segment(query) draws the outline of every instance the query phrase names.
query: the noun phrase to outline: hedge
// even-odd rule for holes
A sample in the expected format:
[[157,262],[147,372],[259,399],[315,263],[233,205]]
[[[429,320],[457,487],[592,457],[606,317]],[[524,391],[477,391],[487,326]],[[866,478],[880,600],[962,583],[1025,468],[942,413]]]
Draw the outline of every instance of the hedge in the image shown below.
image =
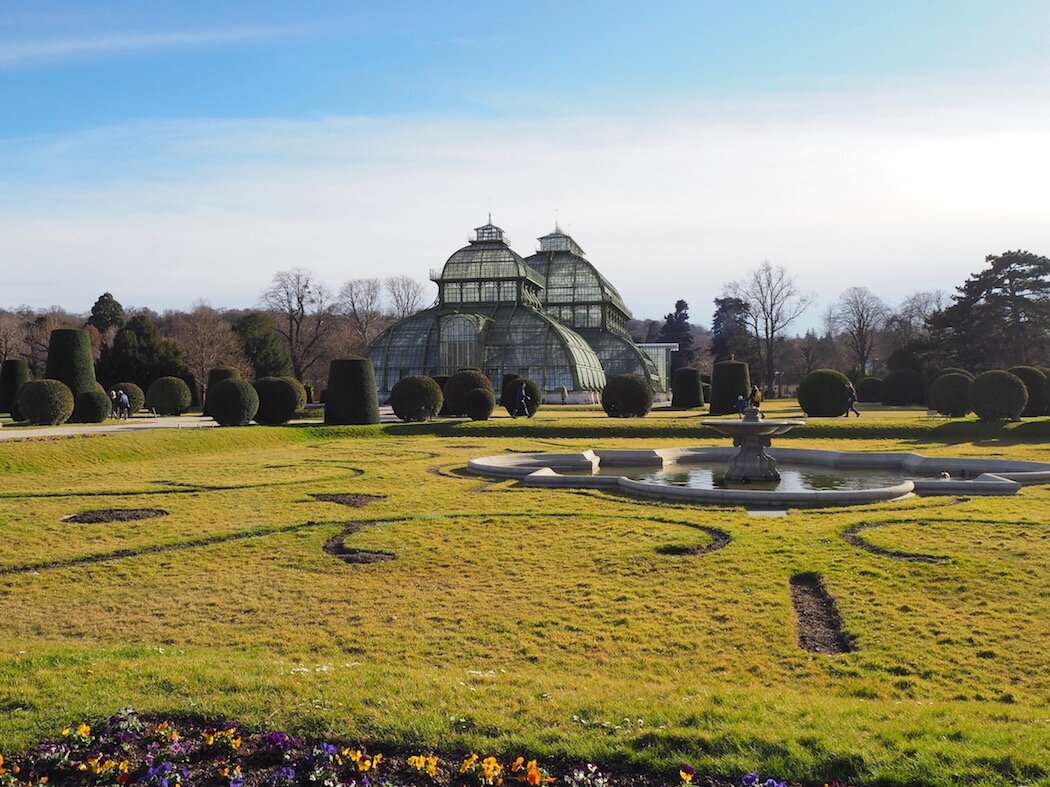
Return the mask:
[[336,425],[374,424],[380,422],[378,402],[373,365],[368,359],[363,358],[334,359],[330,363],[325,403],[325,424]]
[[489,419],[495,407],[495,397],[491,388],[476,388],[467,392],[464,397],[464,407],[465,413],[471,420],[480,421]]
[[738,396],[743,396],[745,400],[750,396],[751,381],[748,363],[740,361],[730,360],[717,362],[713,366],[711,388],[710,415],[718,415],[735,413]]
[[129,417],[141,411],[145,402],[145,395],[141,388],[136,384],[131,382],[122,382],[115,385],[115,390],[122,391],[127,395],[129,402]]
[[296,392],[296,407],[295,412],[300,413],[305,412],[306,405],[309,403],[309,393],[303,383],[292,376],[283,376],[279,378],[288,382]]
[[931,383],[928,393],[928,406],[937,412],[952,418],[965,417],[970,411],[970,389],[974,378],[958,372],[952,372],[945,374],[941,374]]
[[429,421],[438,415],[444,403],[444,398],[440,387],[433,378],[423,375],[416,375],[403,378],[396,383],[391,390],[389,401],[394,413],[400,420],[414,422]]
[[[275,425],[287,423],[298,412],[299,404],[299,392],[289,379],[285,377],[264,377],[255,381],[253,386],[257,396],[257,410],[253,417],[258,424]],[[305,391],[302,397],[305,403]]]
[[1006,370],[1020,379],[1024,383],[1028,396],[1027,404],[1021,414],[1022,417],[1033,417],[1042,415],[1046,408],[1046,402],[1044,396],[1044,387],[1046,383],[1046,376],[1040,369],[1030,366],[1015,366]]
[[543,394],[538,384],[530,379],[515,375],[510,379],[505,378],[500,400],[502,405],[510,415],[514,416],[517,399],[517,389],[521,382],[525,382],[527,400],[526,404],[527,416],[532,417],[541,406],[543,401]]
[[191,406],[192,396],[189,386],[180,378],[172,376],[165,376],[154,381],[146,390],[144,406],[159,415],[179,415]]
[[800,406],[807,415],[813,417],[835,417],[847,414],[847,386],[850,381],[844,374],[832,369],[817,369],[806,376],[799,385],[797,395]]
[[865,403],[881,402],[881,391],[883,379],[877,376],[870,376],[861,379],[857,385],[858,401]]
[[703,395],[703,384],[699,370],[691,367],[682,367],[674,371],[672,379],[672,407],[678,409],[685,409],[702,407],[705,402]]
[[466,393],[476,388],[484,388],[494,393],[493,387],[487,376],[477,369],[462,369],[453,374],[444,385],[443,392],[447,409],[450,415],[466,415]]
[[209,370],[205,392],[205,399],[202,413],[206,416],[212,416],[209,399],[212,388],[220,382],[229,379],[233,379],[238,380],[242,378],[241,372],[237,368],[229,366],[220,366]]
[[609,379],[601,394],[601,403],[604,410],[610,417],[645,417],[651,409],[653,401],[652,389],[648,383],[639,376],[635,375],[621,375]]
[[246,381],[231,377],[217,382],[207,391],[211,417],[221,426],[247,426],[259,410],[260,398],[254,387]]
[[997,420],[1019,420],[1027,402],[1027,390],[1023,381],[1012,373],[1002,370],[991,370],[978,375],[971,384],[969,395],[969,405],[982,421]]
[[102,423],[113,414],[113,401],[107,392],[100,387],[96,387],[95,389],[78,394],[75,398],[74,410],[77,423]]
[[925,400],[925,382],[921,373],[911,368],[898,368],[891,372],[884,378],[881,388],[881,398],[882,404],[895,406],[904,405],[923,404]]
[[90,411],[82,416],[77,407],[81,394],[95,391],[97,386],[90,337],[85,329],[55,329],[50,335],[44,378],[60,380],[70,389],[74,398],[74,412],[70,418],[71,422],[90,422],[95,413]]
[[14,421],[22,420],[21,415],[18,411],[17,402],[18,393],[21,387],[31,379],[28,364],[24,359],[7,359],[0,364],[0,412],[5,412],[10,414]]
[[58,425],[66,422],[74,411],[74,397],[69,388],[62,381],[51,379],[43,379],[25,383],[21,388],[18,395],[18,407],[25,420],[34,425]]

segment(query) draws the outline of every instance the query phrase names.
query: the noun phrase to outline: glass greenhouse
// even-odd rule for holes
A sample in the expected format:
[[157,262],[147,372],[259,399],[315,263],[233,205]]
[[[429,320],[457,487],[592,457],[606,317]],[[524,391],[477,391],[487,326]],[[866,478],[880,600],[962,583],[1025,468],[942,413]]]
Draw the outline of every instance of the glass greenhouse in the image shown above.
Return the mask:
[[515,374],[532,379],[549,395],[565,387],[572,402],[592,402],[605,384],[607,374],[639,373],[661,391],[654,364],[628,337],[625,324],[630,315],[614,287],[595,270],[572,239],[558,231],[541,239],[541,251],[525,261],[510,248],[502,229],[490,223],[476,229],[476,238],[449,258],[442,270],[431,274],[439,289],[436,306],[415,314],[391,326],[370,345],[368,354],[374,366],[380,395],[385,397],[396,382],[409,375],[450,375],[464,366],[482,369],[498,391],[505,375]]

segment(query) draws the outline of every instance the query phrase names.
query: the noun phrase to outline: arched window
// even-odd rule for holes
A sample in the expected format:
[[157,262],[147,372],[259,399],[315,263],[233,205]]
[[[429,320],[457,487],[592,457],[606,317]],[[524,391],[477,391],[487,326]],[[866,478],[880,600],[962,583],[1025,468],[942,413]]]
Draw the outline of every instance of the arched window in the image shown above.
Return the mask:
[[477,325],[473,319],[463,316],[453,316],[445,318],[442,322],[440,336],[440,354],[442,370],[445,374],[452,374],[459,368],[464,367],[477,366],[478,356]]

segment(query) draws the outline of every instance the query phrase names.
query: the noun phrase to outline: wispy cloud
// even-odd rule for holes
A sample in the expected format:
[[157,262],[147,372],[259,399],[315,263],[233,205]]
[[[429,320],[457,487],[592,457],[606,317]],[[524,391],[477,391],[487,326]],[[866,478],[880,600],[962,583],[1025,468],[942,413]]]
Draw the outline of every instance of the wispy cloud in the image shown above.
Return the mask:
[[0,69],[27,68],[92,58],[120,57],[161,51],[187,49],[268,40],[300,34],[303,28],[288,29],[242,27],[221,29],[135,33],[100,34],[20,41],[0,42]]

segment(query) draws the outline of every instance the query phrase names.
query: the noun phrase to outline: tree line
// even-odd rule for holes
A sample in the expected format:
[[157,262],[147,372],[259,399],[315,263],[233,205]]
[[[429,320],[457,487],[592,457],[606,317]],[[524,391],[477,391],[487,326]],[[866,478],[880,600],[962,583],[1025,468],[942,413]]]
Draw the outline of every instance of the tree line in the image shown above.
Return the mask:
[[707,372],[713,362],[732,358],[749,362],[753,378],[769,394],[780,393],[819,367],[842,370],[855,380],[904,366],[928,373],[952,366],[978,371],[1022,365],[1050,366],[1050,258],[1019,250],[985,257],[986,267],[968,277],[950,298],[941,290],[914,292],[893,308],[866,286],[848,287],[822,314],[822,329],[789,335],[788,328],[815,302],[812,296],[798,290],[795,280],[784,267],[764,262],[740,280],[727,283],[716,300],[710,329],[690,322],[688,302],[680,299],[664,320],[634,320],[629,327],[634,340],[676,342],[681,350],[673,355],[673,367],[695,366]]
[[160,313],[144,307],[126,309],[109,291],[100,295],[86,317],[57,307],[39,310],[24,307],[0,311],[0,361],[24,357],[34,378],[43,376],[51,331],[61,328],[85,328],[91,341],[98,379],[104,382],[131,381],[144,387],[163,376],[179,376],[193,383],[200,397],[210,370],[222,366],[237,367],[247,379],[288,375],[323,389],[330,359],[363,354],[369,342],[389,325],[424,307],[424,285],[406,276],[350,279],[335,293],[306,269],[295,268],[277,273],[260,295],[258,309],[219,309],[199,300],[187,311],[170,310]]

